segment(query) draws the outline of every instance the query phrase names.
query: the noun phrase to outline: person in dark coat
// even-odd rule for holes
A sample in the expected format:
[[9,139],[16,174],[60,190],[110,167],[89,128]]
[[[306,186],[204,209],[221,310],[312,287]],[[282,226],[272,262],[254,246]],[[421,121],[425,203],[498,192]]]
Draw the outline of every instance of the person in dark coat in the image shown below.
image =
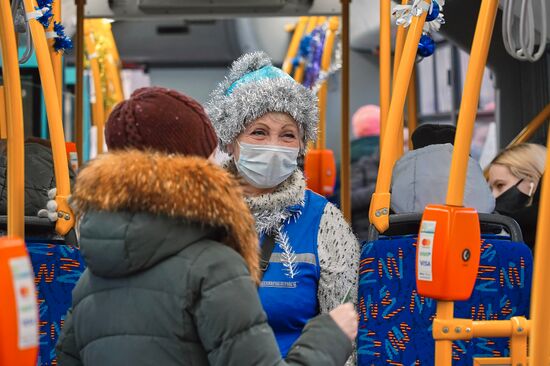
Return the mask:
[[413,149],[417,150],[428,146],[442,144],[449,144],[454,145],[454,143],[456,132],[456,128],[454,125],[442,124],[435,124],[427,123],[421,125],[413,131],[411,138]]
[[367,105],[358,109],[354,114],[352,118],[352,125],[355,138],[351,143],[351,194],[352,216],[352,227],[357,236],[361,240],[366,240],[370,224],[369,217],[369,212],[371,197],[375,190],[380,156],[379,152],[380,140],[380,108],[375,105]]
[[[366,105],[359,108],[354,114],[352,118],[352,122],[354,139],[351,142],[351,152],[350,156],[351,170],[350,178],[351,182],[351,192],[352,228],[359,241],[367,240],[370,223],[369,218],[369,210],[371,198],[375,190],[380,156],[379,152],[380,146],[380,108],[375,105]],[[336,174],[335,193],[329,200],[337,205],[340,205],[341,189],[340,174]],[[337,172],[340,172],[340,162],[337,163]]]
[[[50,141],[32,137],[25,140],[24,148],[25,160],[25,216],[37,216],[39,211],[45,208],[49,199],[48,192],[56,187],[54,171],[54,165]],[[0,215],[7,215],[7,150],[6,141],[1,141],[0,147]],[[72,185],[76,176],[73,170],[69,166],[69,174]]]
[[239,184],[226,172],[209,161],[217,144],[215,133],[206,114],[197,102],[174,91],[156,88],[146,88],[135,92],[132,97],[115,108],[106,126],[106,141],[111,152],[100,156],[80,171],[71,201],[80,219],[80,246],[88,267],[73,291],[73,307],[66,320],[57,348],[59,366],[116,365],[197,365],[243,366],[253,365],[343,365],[352,351],[352,341],[357,331],[356,314],[351,304],[342,305],[330,313],[311,319],[283,362],[257,293],[260,278],[259,269],[258,242],[252,217],[243,199]]
[[517,209],[517,210],[505,214],[514,219],[519,225],[522,231],[523,240],[530,248],[534,252],[536,237],[541,189],[541,185],[538,185],[534,194],[531,205]]
[[[417,212],[423,212],[427,204],[444,204],[446,197],[456,129],[453,125],[428,123],[420,126],[414,131],[411,137],[413,145],[413,150],[406,153],[395,163],[392,173],[391,194],[391,212],[395,214]],[[481,213],[492,213],[495,206],[495,200],[484,180],[483,172],[477,161],[470,157],[468,163],[464,195],[464,206],[474,208]]]

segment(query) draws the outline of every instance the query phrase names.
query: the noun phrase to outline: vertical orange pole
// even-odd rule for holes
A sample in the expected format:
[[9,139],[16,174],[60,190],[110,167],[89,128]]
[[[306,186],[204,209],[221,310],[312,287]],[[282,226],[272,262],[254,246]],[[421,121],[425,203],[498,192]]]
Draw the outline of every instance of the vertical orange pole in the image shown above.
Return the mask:
[[[328,90],[328,80],[325,80],[321,86],[318,93],[319,99],[319,108],[320,112],[319,119],[319,130],[317,144],[317,149],[326,149],[326,105]],[[329,20],[329,25],[325,39],[325,43],[321,63],[321,69],[325,72],[329,71],[332,53],[334,46],[335,37],[339,26],[339,21],[338,17],[331,17]]]
[[350,0],[341,0],[342,8],[342,92],[341,113],[342,113],[341,124],[341,209],[346,221],[351,222],[351,200],[350,167],[351,163],[350,154],[350,129],[349,106],[349,65],[350,61],[349,48],[349,31],[350,23],[349,14]]
[[380,0],[380,43],[379,50],[380,54],[379,58],[380,74],[380,137],[381,135],[380,146],[381,150],[385,141],[384,138],[387,125],[388,115],[390,106],[391,88],[391,0]]
[[[548,304],[550,300],[550,265],[550,248],[547,244],[550,233],[550,180],[546,174],[541,184],[542,184],[536,239],[533,285],[531,304],[531,330],[529,344],[529,366],[548,365],[548,361],[550,357],[550,347],[548,347],[548,341],[550,338],[550,314],[548,311]],[[547,157],[547,162],[550,157],[550,150],[548,150]],[[550,144],[550,134],[548,142]]]
[[417,113],[417,105],[416,82],[416,70],[414,67],[411,77],[407,94],[407,103],[408,123],[408,127],[409,141],[408,139],[409,150],[413,149],[412,139],[412,135],[417,126],[418,122]]
[[32,366],[36,365],[38,356],[38,316],[33,279],[32,268],[24,242],[24,124],[18,51],[10,4],[10,0],[0,0],[0,51],[2,62],[2,74],[4,85],[1,104],[6,104],[6,110],[1,112],[0,119],[7,119],[7,179],[8,221],[7,230],[9,238],[0,240],[0,287],[2,294],[0,301],[2,309],[0,316],[0,364],[5,365]]
[[105,65],[107,76],[110,81],[112,88],[112,97],[115,102],[107,113],[107,117],[115,105],[124,100],[124,95],[121,74],[122,69],[121,62],[112,31],[111,23],[103,20],[102,31],[107,40],[106,45],[108,52],[106,59],[106,65]]
[[92,115],[94,123],[97,129],[97,153],[100,154],[103,152],[104,137],[105,110],[104,97],[101,83],[100,70],[99,64],[96,53],[96,43],[95,43],[93,30],[90,24],[86,21],[85,28],[85,43],[91,70],[94,92],[95,90],[95,102],[93,106],[93,115]]
[[0,139],[6,139],[7,137],[7,120],[6,101],[5,97],[4,86],[0,85]]
[[[435,366],[452,366],[452,341],[448,340],[435,340]],[[454,318],[454,303],[451,301],[437,301],[436,314],[437,319],[446,320]]]
[[[36,52],[42,86],[44,93],[48,123],[52,145],[57,192],[56,201],[58,205],[58,211],[61,215],[60,219],[56,221],[56,231],[61,235],[67,234],[74,226],[74,216],[67,200],[70,195],[70,185],[68,165],[60,104],[57,95],[57,88],[48,45],[43,26],[37,20],[31,20],[29,24]],[[32,0],[24,0],[25,9],[35,9],[36,3]]]
[[464,87],[463,96],[461,103],[454,146],[454,150],[450,172],[446,203],[451,206],[462,206],[469,154],[475,121],[477,113],[481,86],[498,7],[498,0],[482,0],[471,51],[467,74]]
[[7,126],[7,152],[8,160],[7,175],[8,197],[8,235],[23,238],[25,233],[24,226],[24,184],[24,148],[23,113],[19,64],[15,33],[9,0],[0,0],[0,41],[2,64],[2,75],[4,80]]
[[[397,75],[398,68],[400,63],[407,32],[407,29],[401,26],[399,26],[397,30],[395,47],[394,56],[393,71],[393,75],[392,80],[394,85]],[[408,0],[402,0],[402,5],[408,5]]]
[[[391,145],[401,138],[403,133],[399,128],[403,116],[403,112],[409,83],[415,63],[418,46],[427,14],[424,10],[421,16],[417,16],[413,17],[406,39],[400,64],[398,69],[395,86],[392,96],[386,129],[380,140],[386,141],[381,147],[381,154],[379,170],[375,192],[372,197],[369,215],[370,220],[375,226],[379,232],[383,232],[387,230],[389,226],[390,192],[391,179],[393,166],[395,162],[395,147]],[[423,6],[429,7],[431,0],[423,0]]]
[[[402,27],[398,27],[396,37],[396,41],[394,55],[393,71],[393,75],[392,80],[394,86],[395,84],[395,80],[397,75],[397,71],[400,63],[406,36],[406,28]],[[402,156],[404,149],[404,142],[402,137],[396,141],[395,147],[396,149],[396,159],[398,159]],[[402,5],[408,5],[408,0],[402,0]],[[403,124],[403,117],[401,120],[401,125],[400,129],[403,130],[404,122]]]
[[[450,173],[446,204],[450,206],[462,206],[469,154],[482,81],[499,3],[498,0],[482,0],[480,11],[477,22],[463,94],[461,103]],[[437,366],[450,366],[452,362],[452,341],[444,340],[435,340],[435,362]],[[436,319],[444,320],[453,319],[453,302],[439,301],[437,305]]]
[[295,29],[289,46],[287,52],[282,68],[283,71],[290,75],[293,67],[292,62],[296,55],[299,49],[301,39],[304,33],[306,26],[308,22],[308,17],[303,16],[299,18],[299,20]]
[[[300,62],[299,66],[296,67],[294,75],[294,79],[299,83],[302,83],[304,76],[305,69],[305,65],[304,62]],[[306,35],[311,33],[315,28],[317,25],[318,21],[318,17],[310,17],[307,24],[305,32]]]
[[[63,82],[63,76],[62,57],[61,53],[55,51],[53,47],[54,39],[49,39],[49,46],[50,55],[53,67],[55,80],[58,93],[57,93],[60,105],[62,111],[63,100],[62,96]],[[52,4],[52,11],[54,15],[49,27],[48,26],[47,32],[53,32],[54,28],[54,22],[60,23],[62,19],[61,16],[61,0],[55,0]]]
[[78,165],[82,167],[84,153],[83,148],[83,128],[84,92],[84,51],[85,47],[84,42],[84,16],[85,0],[76,0],[77,18],[76,44],[75,61],[76,65],[75,106],[75,122],[76,142],[78,161]]

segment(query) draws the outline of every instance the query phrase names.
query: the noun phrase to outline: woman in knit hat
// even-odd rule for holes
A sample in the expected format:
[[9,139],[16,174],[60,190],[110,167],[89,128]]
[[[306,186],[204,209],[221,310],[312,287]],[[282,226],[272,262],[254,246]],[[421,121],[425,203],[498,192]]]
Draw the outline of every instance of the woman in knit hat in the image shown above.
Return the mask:
[[312,320],[289,354],[287,362],[283,362],[259,300],[254,282],[259,283],[258,246],[253,220],[241,196],[240,187],[230,175],[207,160],[213,153],[217,143],[214,131],[201,106],[194,100],[174,91],[158,88],[147,88],[136,91],[130,99],[118,105],[110,116],[106,128],[106,139],[110,152],[100,156],[80,171],[71,200],[80,216],[81,250],[88,267],[74,289],[72,309],[67,316],[57,348],[59,365],[134,365],[209,365],[343,365],[352,351],[352,342],[357,326],[356,314],[351,304],[338,307],[328,316],[321,316]]
[[221,149],[231,156],[226,168],[240,180],[246,196],[246,201],[255,218],[256,229],[262,246],[263,278],[258,291],[283,356],[287,354],[308,320],[320,313],[325,313],[348,297],[355,300],[360,249],[356,239],[340,211],[324,198],[306,189],[306,182],[297,162],[305,153],[307,144],[315,140],[318,120],[318,102],[315,95],[278,68],[274,67],[266,53],[259,52],[244,55],[234,62],[227,77],[212,94],[206,109],[219,137]]

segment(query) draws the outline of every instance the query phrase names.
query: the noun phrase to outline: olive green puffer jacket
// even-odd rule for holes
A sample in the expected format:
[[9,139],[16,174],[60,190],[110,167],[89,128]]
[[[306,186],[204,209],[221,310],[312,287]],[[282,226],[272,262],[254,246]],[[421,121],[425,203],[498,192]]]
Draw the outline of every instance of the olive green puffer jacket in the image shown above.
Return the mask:
[[312,319],[286,359],[282,360],[273,335],[261,306],[254,281],[258,279],[258,246],[253,221],[241,197],[237,186],[226,173],[202,159],[177,157],[132,151],[101,156],[80,172],[72,201],[83,217],[80,224],[81,249],[88,267],[73,292],[73,307],[65,322],[57,347],[59,365],[137,365],[141,366],[202,365],[238,366],[257,365],[343,365],[353,349],[351,343],[330,317],[326,315]]

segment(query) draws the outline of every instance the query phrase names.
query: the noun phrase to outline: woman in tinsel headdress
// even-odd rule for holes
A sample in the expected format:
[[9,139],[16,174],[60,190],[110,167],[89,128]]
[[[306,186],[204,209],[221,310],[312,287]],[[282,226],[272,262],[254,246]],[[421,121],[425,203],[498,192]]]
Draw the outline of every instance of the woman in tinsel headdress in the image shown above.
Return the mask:
[[296,82],[287,74],[272,65],[270,58],[263,51],[244,55],[234,62],[227,77],[212,94],[207,110],[220,139],[220,148],[232,157],[225,167],[240,179],[247,203],[255,217],[257,231],[261,242],[264,271],[259,293],[270,324],[275,332],[281,353],[285,356],[309,319],[320,313],[326,313],[338,303],[355,300],[360,249],[356,238],[339,210],[324,198],[307,189],[304,177],[298,166],[298,160],[304,156],[308,143],[315,140],[318,120],[318,100],[311,91]]

